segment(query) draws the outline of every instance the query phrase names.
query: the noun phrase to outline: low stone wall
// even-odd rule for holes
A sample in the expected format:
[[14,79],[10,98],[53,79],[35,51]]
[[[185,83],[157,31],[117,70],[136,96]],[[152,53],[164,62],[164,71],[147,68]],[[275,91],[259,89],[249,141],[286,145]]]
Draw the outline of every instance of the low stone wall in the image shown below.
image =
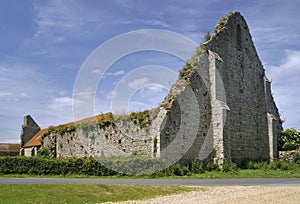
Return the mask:
[[296,155],[300,155],[300,150],[293,150],[289,151],[279,151],[279,160],[288,161],[293,161]]

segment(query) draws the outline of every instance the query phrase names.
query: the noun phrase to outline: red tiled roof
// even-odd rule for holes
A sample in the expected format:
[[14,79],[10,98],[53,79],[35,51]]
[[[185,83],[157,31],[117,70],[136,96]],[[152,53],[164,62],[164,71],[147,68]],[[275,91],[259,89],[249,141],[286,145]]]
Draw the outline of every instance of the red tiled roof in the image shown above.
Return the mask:
[[19,153],[20,149],[20,144],[16,144],[4,143],[0,143],[0,152],[4,152],[11,153],[9,152]]
[[[41,130],[32,137],[24,146],[25,147],[41,146],[41,140],[43,139],[45,132],[46,134],[49,128],[46,128]],[[61,124],[65,126],[70,126],[76,124],[74,123],[88,122],[92,122],[90,123],[96,122],[98,121],[101,116],[103,116],[107,115],[112,113],[104,113],[106,114],[101,114],[99,115],[86,118],[73,122],[65,123],[67,124]],[[52,128],[56,128],[60,126],[55,126]]]

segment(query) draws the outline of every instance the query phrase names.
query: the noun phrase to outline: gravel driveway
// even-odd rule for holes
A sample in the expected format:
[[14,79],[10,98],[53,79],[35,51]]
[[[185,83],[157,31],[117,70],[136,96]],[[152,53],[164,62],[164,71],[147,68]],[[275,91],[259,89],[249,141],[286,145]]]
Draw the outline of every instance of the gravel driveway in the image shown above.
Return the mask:
[[139,200],[135,201],[115,202],[121,204],[161,204],[159,203],[184,204],[198,203],[209,204],[270,204],[300,204],[300,187],[270,187],[258,186],[260,187],[252,186],[225,186],[219,187],[204,187],[205,191],[196,191],[174,195],[166,196],[155,198],[149,200],[141,201]]

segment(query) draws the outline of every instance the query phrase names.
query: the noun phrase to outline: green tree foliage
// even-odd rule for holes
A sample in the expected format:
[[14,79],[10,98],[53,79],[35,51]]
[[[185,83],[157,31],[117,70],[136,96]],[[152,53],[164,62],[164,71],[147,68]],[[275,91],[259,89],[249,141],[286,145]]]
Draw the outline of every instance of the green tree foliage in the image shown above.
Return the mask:
[[37,156],[40,157],[49,158],[50,156],[50,150],[49,149],[45,147],[41,147],[37,152]]
[[300,132],[299,132],[293,128],[289,128],[291,129],[287,129],[283,131],[282,131],[280,136],[278,139],[278,150],[282,151],[291,150],[295,150],[299,148],[300,146]]

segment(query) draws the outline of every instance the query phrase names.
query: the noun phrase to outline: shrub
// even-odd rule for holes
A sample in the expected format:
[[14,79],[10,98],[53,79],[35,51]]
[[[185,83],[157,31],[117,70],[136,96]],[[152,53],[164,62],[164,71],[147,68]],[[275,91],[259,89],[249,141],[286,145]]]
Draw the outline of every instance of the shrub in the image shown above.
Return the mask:
[[300,146],[300,132],[292,128],[288,129],[285,129],[287,130],[281,132],[281,134],[278,139],[278,149],[281,150],[287,151],[288,150],[295,150],[299,148]]
[[190,169],[191,173],[196,174],[204,173],[204,169],[202,163],[195,160],[195,161],[192,162],[190,166],[192,167]]
[[219,165],[215,163],[209,163],[205,166],[205,170],[208,171],[219,171],[220,169],[219,170]]
[[224,162],[224,163],[221,170],[224,172],[237,172],[239,169],[236,163],[230,162]]
[[49,149],[45,147],[41,147],[37,152],[37,156],[40,157],[49,158],[50,156],[50,150]]

